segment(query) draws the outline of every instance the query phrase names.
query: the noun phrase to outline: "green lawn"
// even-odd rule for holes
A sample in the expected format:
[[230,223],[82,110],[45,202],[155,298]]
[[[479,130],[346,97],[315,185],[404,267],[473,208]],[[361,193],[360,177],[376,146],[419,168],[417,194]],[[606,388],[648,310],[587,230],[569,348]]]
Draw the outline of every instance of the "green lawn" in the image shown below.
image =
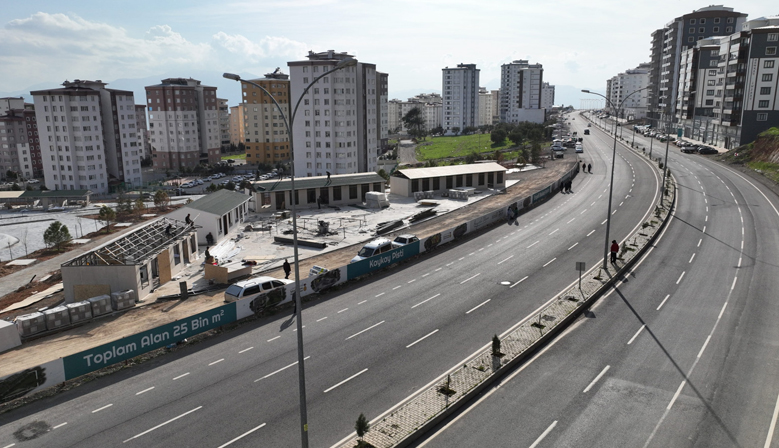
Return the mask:
[[242,159],[240,160],[246,159],[246,154],[238,154],[236,155],[231,155],[223,156],[222,155],[221,160],[235,159],[235,160]]
[[488,152],[493,152],[497,150],[506,149],[514,145],[507,139],[502,145],[494,145],[490,140],[490,134],[475,134],[473,135],[447,137],[432,137],[421,143],[416,149],[416,158],[421,161],[438,159],[450,157],[463,157],[474,151],[481,153]]
[[753,161],[746,163],[748,167],[754,170],[759,170],[762,174],[771,179],[775,182],[779,182],[779,164],[768,162]]

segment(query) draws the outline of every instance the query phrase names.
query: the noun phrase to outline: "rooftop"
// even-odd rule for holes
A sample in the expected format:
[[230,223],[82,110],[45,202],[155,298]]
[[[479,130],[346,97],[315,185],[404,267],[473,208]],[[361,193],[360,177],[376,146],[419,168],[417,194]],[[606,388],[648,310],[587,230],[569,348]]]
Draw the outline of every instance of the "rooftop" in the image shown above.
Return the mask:
[[249,196],[229,190],[223,189],[207,195],[195,201],[185,205],[185,208],[193,209],[220,216],[228,213],[240,205],[250,200]]
[[447,166],[427,168],[417,168],[398,170],[398,176],[409,179],[417,179],[435,177],[449,176],[467,174],[476,174],[500,171],[505,172],[506,168],[497,163],[491,162],[489,163],[483,163]]
[[[376,173],[370,173],[360,173],[337,175],[332,175],[329,180],[327,176],[305,177],[295,179],[295,186],[297,191],[313,188],[320,188],[334,186],[341,186],[382,182],[386,180]],[[264,181],[251,182],[257,191],[288,191],[292,189],[291,181],[288,177],[283,179],[272,179]]]

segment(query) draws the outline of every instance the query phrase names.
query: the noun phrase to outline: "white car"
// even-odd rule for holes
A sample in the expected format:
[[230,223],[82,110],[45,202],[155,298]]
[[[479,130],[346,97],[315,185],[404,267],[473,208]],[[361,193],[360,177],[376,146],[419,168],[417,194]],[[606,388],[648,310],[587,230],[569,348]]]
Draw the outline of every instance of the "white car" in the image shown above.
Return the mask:
[[578,153],[583,153],[583,145],[581,143],[577,143],[575,147],[575,152]]
[[293,280],[285,279],[279,279],[265,276],[261,276],[236,283],[227,288],[225,292],[225,301],[230,302],[240,299],[253,298],[261,294],[282,286],[293,283]]
[[393,248],[403,247],[404,245],[419,241],[419,240],[415,235],[409,234],[404,234],[398,236],[393,240],[391,244]]
[[195,184],[199,185],[203,185],[204,184],[203,180],[199,179],[197,179],[196,181],[195,179]]

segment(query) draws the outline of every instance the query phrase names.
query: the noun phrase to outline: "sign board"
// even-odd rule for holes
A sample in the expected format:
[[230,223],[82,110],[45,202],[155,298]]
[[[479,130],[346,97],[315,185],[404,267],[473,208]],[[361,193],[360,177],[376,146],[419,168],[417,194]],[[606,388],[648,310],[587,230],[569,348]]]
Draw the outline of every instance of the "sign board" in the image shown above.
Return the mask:
[[355,278],[387,267],[403,260],[419,254],[420,241],[416,241],[381,254],[353,263],[347,264],[347,279],[351,280]]
[[586,270],[585,263],[586,262],[576,262],[576,270],[580,272],[581,272]]
[[677,131],[677,137],[681,138],[683,135],[683,128],[678,128]]

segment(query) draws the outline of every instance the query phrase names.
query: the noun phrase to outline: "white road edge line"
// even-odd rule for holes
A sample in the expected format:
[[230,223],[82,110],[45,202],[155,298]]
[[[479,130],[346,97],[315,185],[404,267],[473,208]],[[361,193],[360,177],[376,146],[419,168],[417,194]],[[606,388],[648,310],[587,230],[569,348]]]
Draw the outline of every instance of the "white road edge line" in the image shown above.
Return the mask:
[[136,396],[140,395],[144,393],[152,390],[156,388],[153,386],[138,392],[135,394]]
[[627,343],[627,345],[631,345],[632,343],[645,328],[646,326],[644,323],[634,335]]
[[198,407],[184,413],[167,421],[156,426],[148,430],[138,434],[128,439],[123,442],[124,443],[142,436],[174,421],[196,411],[202,408],[204,406],[198,406]]
[[765,443],[764,448],[770,448],[774,431],[776,426],[777,420],[778,415],[779,417],[779,397],[778,395],[773,415],[766,439]]
[[113,406],[113,404],[109,404],[99,408],[92,411],[93,414],[99,412],[112,406]]
[[487,299],[487,300],[483,302],[475,307],[466,312],[466,314],[470,314],[473,311],[479,308],[489,302],[492,299]]
[[417,307],[441,295],[439,293],[411,307],[412,309]]
[[529,448],[536,448],[540,442],[542,442],[545,437],[551,432],[556,425],[558,421],[554,421],[536,440]]
[[345,340],[348,340],[356,336],[372,329],[384,323],[386,321],[382,321],[357,333],[353,334],[353,335],[346,338]]
[[184,377],[189,375],[190,373],[188,372],[173,378],[172,380],[177,380]]
[[511,284],[510,289],[519,284],[528,278],[528,276],[523,277],[523,278],[512,285]]
[[344,380],[329,388],[324,391],[324,393],[327,393],[332,390],[349,381],[353,379],[362,374],[368,370],[368,368],[366,368],[361,371]]
[[479,273],[478,273],[473,276],[468,278],[461,282],[459,283],[462,284],[463,284],[479,276],[481,274]]
[[409,348],[420,342],[425,339],[431,336],[439,331],[439,329],[437,329],[419,339],[406,346],[406,348]]
[[608,364],[592,381],[583,391],[583,393],[587,393],[601,378],[610,368]]
[[219,446],[218,448],[223,448],[248,435],[255,431],[260,429],[267,425],[264,423],[260,425],[235,438],[224,444]]

